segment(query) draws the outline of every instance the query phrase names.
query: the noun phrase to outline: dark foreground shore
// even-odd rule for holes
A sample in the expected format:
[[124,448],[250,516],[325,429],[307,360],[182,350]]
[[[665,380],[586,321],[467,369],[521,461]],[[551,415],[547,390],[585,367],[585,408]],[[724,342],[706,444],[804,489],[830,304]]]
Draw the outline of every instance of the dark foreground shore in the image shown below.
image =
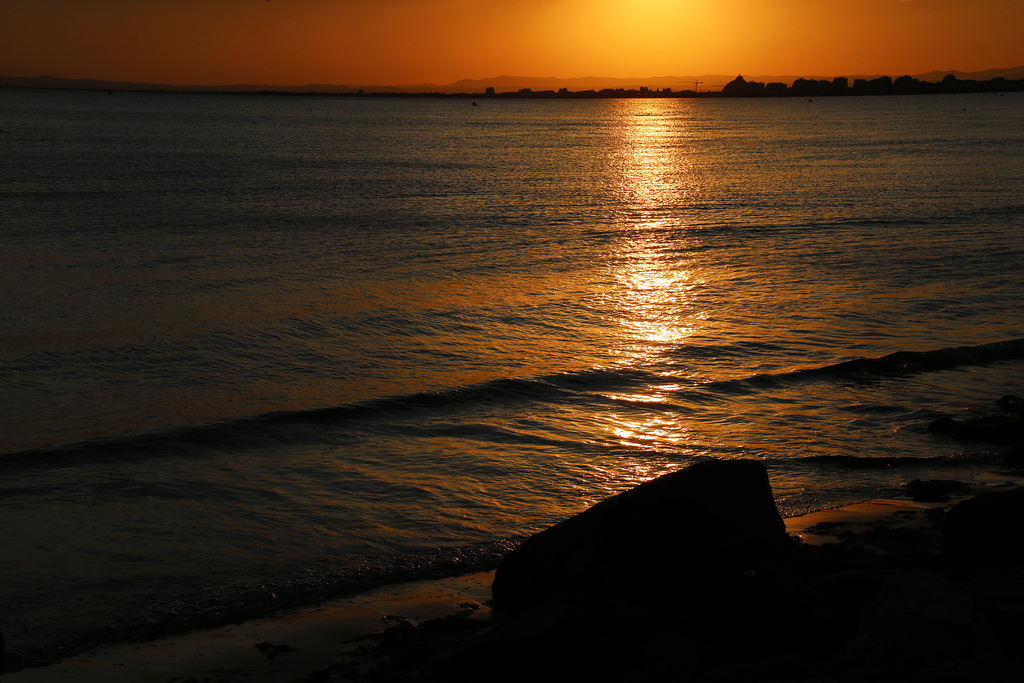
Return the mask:
[[87,653],[53,665],[3,675],[6,683],[42,683],[52,681],[162,681],[184,683],[297,681],[662,680],[715,682],[780,681],[891,682],[1024,681],[1024,495],[1017,409],[1005,417],[973,425],[941,423],[935,429],[1018,444],[1007,456],[1004,469],[972,491],[953,481],[909,482],[902,500],[878,500],[783,520],[778,514],[764,467],[754,460],[708,461],[659,478],[610,499],[525,541],[493,572],[389,587],[311,609],[205,632]]
[[1024,489],[1008,484],[956,504],[875,501],[789,520],[785,531],[795,535],[787,548],[735,572],[711,576],[700,571],[675,584],[658,577],[649,582],[594,591],[592,577],[577,575],[587,590],[563,600],[548,595],[521,608],[496,601],[494,618],[485,625],[453,618],[417,629],[396,629],[381,636],[359,661],[337,668],[338,680],[394,681],[413,680],[551,680],[802,681],[1020,681],[1024,672],[1024,568],[1019,534],[1024,517]]
[[[491,609],[490,588],[495,572],[396,586],[307,610],[215,630],[87,653],[51,666],[6,674],[2,680],[12,683],[63,681],[164,681],[177,683],[326,681],[511,680],[590,677],[603,680],[756,681],[1019,681],[1024,670],[1024,569],[1019,558],[1019,527],[1006,520],[991,524],[977,537],[982,544],[995,543],[994,553],[954,560],[944,546],[944,523],[957,501],[878,500],[784,520],[792,551],[750,572],[733,593],[717,594],[722,585],[637,585],[628,604],[620,596],[595,595],[585,604],[550,603],[506,614]],[[1020,513],[1022,489],[1003,481],[992,488]]]

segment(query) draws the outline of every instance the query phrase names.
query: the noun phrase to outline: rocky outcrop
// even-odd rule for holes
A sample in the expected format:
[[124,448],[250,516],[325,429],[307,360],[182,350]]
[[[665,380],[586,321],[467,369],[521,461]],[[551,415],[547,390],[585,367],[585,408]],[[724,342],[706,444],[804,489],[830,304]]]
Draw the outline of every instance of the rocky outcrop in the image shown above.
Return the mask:
[[601,502],[591,508],[532,537],[507,556],[498,568],[492,587],[495,609],[514,612],[534,605],[561,602],[576,605],[594,600],[626,600],[655,588],[660,594],[692,589],[695,584],[717,583],[741,575],[791,543],[774,501],[766,470],[761,463],[753,460],[705,461],[663,476]]
[[1024,565],[1024,545],[1019,540],[1024,532],[1024,486],[1004,491],[995,491],[983,493],[955,505],[947,512],[943,520],[944,552],[948,561],[954,566],[961,568],[984,568],[988,569]]
[[[918,527],[900,515],[852,527],[840,543],[788,545],[761,466],[748,460],[698,464],[618,495],[528,540],[501,565],[494,584],[495,620],[472,631],[468,620],[416,632],[418,645],[397,668],[413,672],[405,678],[386,668],[372,681],[459,681],[496,680],[631,680],[751,683],[767,681],[901,682],[1020,681],[1024,635],[1024,565],[1017,540],[1024,517],[1024,488],[978,495],[941,514],[921,514]],[[935,524],[942,519],[946,551]]]
[[942,668],[949,666],[949,652],[974,657],[985,650],[985,639],[989,634],[983,619],[979,616],[976,602],[965,589],[932,570],[906,569],[886,579],[862,613],[858,635],[847,643],[833,668],[847,680],[877,680],[880,663],[892,680],[914,680],[923,672],[928,680],[937,675],[941,677]]

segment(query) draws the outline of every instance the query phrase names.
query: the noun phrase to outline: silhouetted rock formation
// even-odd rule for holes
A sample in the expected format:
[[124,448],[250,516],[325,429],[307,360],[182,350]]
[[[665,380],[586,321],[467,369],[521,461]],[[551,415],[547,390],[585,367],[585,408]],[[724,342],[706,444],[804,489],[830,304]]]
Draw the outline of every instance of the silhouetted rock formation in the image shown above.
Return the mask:
[[492,589],[495,606],[498,610],[513,611],[552,602],[586,603],[601,595],[602,599],[625,599],[650,586],[679,586],[708,581],[718,583],[737,577],[790,545],[783,521],[777,509],[764,465],[752,460],[706,461],[661,477],[606,500],[577,515],[531,537],[504,559],[497,571]]
[[966,494],[969,490],[969,484],[954,480],[934,479],[926,480],[914,479],[903,484],[904,491],[912,500],[936,502],[949,500],[952,495]]
[[762,465],[752,461],[704,462],[622,493],[528,540],[501,565],[494,583],[495,609],[493,623],[455,619],[396,630],[380,638],[384,664],[358,681],[393,681],[562,680],[664,680],[712,683],[827,680],[842,683],[897,680],[912,683],[1020,680],[1024,634],[1024,550],[1017,539],[1024,520],[1024,488],[981,495],[957,505],[944,515],[917,513],[920,525],[905,525],[905,516],[885,522],[843,523],[842,542],[813,546],[787,540],[770,494]]
[[1007,491],[986,492],[959,503],[949,510],[943,522],[944,553],[952,565],[962,568],[993,568],[1024,565],[1024,545],[1019,541],[1024,527],[1024,487]]
[[[985,651],[985,639],[990,635],[976,602],[964,587],[931,570],[905,569],[886,579],[862,612],[858,636],[849,642],[837,659],[835,670],[841,673],[841,680],[895,680],[957,681],[971,679],[958,676],[945,678],[942,671],[951,665],[950,653],[977,655]],[[977,680],[992,680],[987,675],[979,673]],[[980,662],[974,665],[983,670],[985,666]]]

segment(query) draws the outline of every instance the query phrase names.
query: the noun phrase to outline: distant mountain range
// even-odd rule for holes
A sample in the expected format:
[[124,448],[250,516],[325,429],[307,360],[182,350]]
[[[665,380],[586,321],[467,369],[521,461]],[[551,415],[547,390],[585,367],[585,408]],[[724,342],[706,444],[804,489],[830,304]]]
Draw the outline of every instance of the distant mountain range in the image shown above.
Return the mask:
[[[75,89],[168,91],[183,92],[259,92],[264,91],[306,93],[353,93],[361,91],[368,93],[482,93],[490,86],[497,92],[512,92],[527,88],[538,91],[567,89],[571,91],[598,90],[606,88],[636,89],[642,87],[657,89],[719,91],[737,75],[706,74],[697,76],[667,76],[643,78],[622,78],[600,77],[566,78],[511,76],[504,75],[486,79],[464,79],[446,85],[426,84],[387,86],[314,84],[294,86],[242,84],[228,85],[176,85],[106,81],[91,79],[68,79],[45,76],[39,77],[0,77],[0,87],[62,88]],[[975,72],[951,71],[933,71],[922,74],[907,74],[921,81],[938,82],[950,74],[961,80],[985,81],[1000,77],[1010,80],[1024,79],[1024,66],[1014,68],[996,69]],[[831,80],[834,76],[790,76],[744,75],[745,80],[769,83],[785,83],[788,87],[798,78]],[[872,79],[885,75],[897,77],[905,74],[840,74],[852,82],[859,78]]]

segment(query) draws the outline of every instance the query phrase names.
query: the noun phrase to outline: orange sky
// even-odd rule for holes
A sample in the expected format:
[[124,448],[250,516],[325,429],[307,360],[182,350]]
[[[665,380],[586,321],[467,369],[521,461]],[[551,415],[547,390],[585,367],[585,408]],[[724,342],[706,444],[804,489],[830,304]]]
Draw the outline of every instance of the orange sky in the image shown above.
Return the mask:
[[446,84],[462,78],[484,78],[502,75],[573,77],[585,76],[640,77],[707,74],[790,75],[917,74],[935,69],[971,71],[1024,65],[1024,0],[269,0],[10,0],[0,3],[0,76],[39,76],[203,85],[254,84],[297,85],[314,83],[362,85]]

